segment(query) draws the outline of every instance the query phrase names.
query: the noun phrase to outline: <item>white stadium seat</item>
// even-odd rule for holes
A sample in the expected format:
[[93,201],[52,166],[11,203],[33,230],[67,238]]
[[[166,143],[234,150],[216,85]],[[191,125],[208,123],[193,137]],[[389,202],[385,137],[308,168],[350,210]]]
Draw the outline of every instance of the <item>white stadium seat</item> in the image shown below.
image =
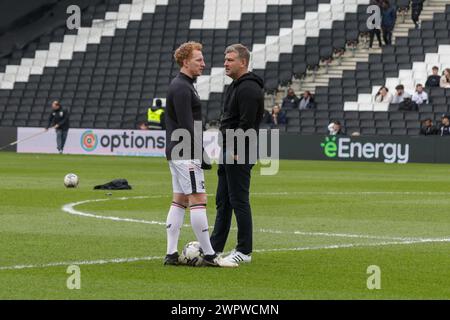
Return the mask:
[[[416,85],[420,84],[424,85],[433,66],[438,66],[441,72],[445,68],[450,67],[450,45],[440,45],[438,48],[438,53],[427,53],[425,56],[425,61],[421,62],[413,62],[411,70],[399,70],[398,77],[386,78],[385,85],[393,95],[395,92],[395,88],[398,84],[402,84],[405,88],[405,91],[410,94],[414,94]],[[359,109],[361,112],[361,105],[363,109],[367,107],[366,105],[368,98],[368,94],[359,94],[356,102],[346,101],[344,105],[353,106],[351,103],[359,103]],[[372,96],[378,92],[379,86],[374,86],[372,89]],[[381,108],[375,105],[374,111],[388,111],[383,107]]]

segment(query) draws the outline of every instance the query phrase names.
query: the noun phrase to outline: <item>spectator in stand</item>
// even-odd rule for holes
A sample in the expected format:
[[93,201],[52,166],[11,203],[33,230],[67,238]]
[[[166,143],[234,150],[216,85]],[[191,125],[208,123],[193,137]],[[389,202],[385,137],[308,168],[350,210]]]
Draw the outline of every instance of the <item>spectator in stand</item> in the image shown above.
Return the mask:
[[423,135],[427,136],[432,135],[437,135],[438,133],[438,129],[433,124],[432,120],[429,118],[427,119],[426,119],[422,122],[422,126],[420,130],[420,134]]
[[142,121],[140,122],[139,122],[137,127],[138,127],[139,130],[149,130],[149,128],[146,122]]
[[[381,34],[381,25],[373,25],[369,32],[370,37],[369,40],[369,48],[372,48],[374,37],[376,34],[379,45],[379,47],[382,47]],[[382,0],[373,0],[371,3],[371,5],[375,5],[379,7],[380,9],[380,14],[382,11]],[[381,22],[381,15],[380,17],[379,16]]]
[[450,134],[450,125],[449,116],[445,115],[441,118],[441,124],[438,133],[441,136],[449,136]]
[[417,84],[416,86],[416,90],[412,97],[412,101],[416,103],[419,106],[423,104],[428,104],[428,95],[423,89],[423,88],[422,84]]
[[420,26],[419,19],[421,13],[423,8],[423,4],[425,0],[412,0],[411,3],[411,16],[412,20],[415,25],[415,29],[419,29]]
[[276,127],[281,124],[287,124],[286,113],[279,105],[275,105],[272,109],[271,118],[271,123],[272,127]]
[[270,124],[271,122],[271,112],[270,112],[266,109],[265,108],[263,115],[263,117],[261,123],[264,124]]
[[284,109],[284,110],[297,108],[298,102],[299,102],[299,98],[296,96],[294,91],[292,88],[288,88],[287,95],[284,99],[283,99],[281,108]]
[[298,105],[299,110],[308,109],[314,109],[315,107],[314,97],[313,96],[310,91],[305,91],[302,96]]
[[380,103],[391,103],[393,99],[393,97],[391,93],[390,95],[388,88],[387,88],[384,86],[380,88],[378,92],[375,96],[375,102]]
[[399,104],[398,110],[401,111],[416,111],[418,110],[418,106],[416,102],[412,101],[412,99],[408,97],[405,97],[403,102]]
[[395,88],[396,90],[396,92],[393,98],[391,103],[394,104],[399,104],[403,102],[405,98],[411,98],[411,96],[407,93],[405,92],[404,87],[404,86],[400,84]]
[[439,68],[436,66],[435,65],[432,69],[432,75],[429,76],[425,84],[425,87],[429,88],[434,87],[439,87],[441,78],[438,73],[439,73]]
[[440,80],[440,87],[443,88],[450,88],[450,68],[446,68],[443,73],[443,75]]
[[329,135],[345,135],[344,131],[343,131],[341,123],[339,121],[333,120],[328,126]]
[[395,6],[390,4],[389,0],[384,0],[381,6],[382,10],[381,15],[382,20],[381,21],[381,26],[383,33],[383,39],[386,45],[391,45],[392,43],[392,33],[395,26],[396,21],[397,17],[397,10]]

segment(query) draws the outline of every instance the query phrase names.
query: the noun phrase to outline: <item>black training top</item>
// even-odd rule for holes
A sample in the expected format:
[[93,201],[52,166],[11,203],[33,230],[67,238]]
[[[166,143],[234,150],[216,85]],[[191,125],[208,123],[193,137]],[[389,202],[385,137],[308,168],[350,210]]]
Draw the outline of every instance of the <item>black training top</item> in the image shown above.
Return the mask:
[[441,77],[438,75],[430,75],[427,80],[425,84],[425,87],[429,88],[432,87],[439,87],[440,85],[440,81]]
[[[199,95],[193,85],[195,80],[180,72],[170,83],[167,95],[165,120],[166,124],[166,156],[167,160],[172,160],[171,154],[172,150],[180,141],[171,141],[172,132],[178,129],[184,129],[188,130],[191,136],[191,159],[193,159],[194,145],[194,121],[202,121],[201,103]],[[202,144],[202,136],[200,131],[200,147]]]
[[[221,150],[226,151],[226,129],[241,129],[244,131],[251,129],[258,131],[264,112],[264,87],[263,80],[258,76],[250,71],[238,79],[233,81],[227,89],[225,95],[224,104],[221,116],[220,126],[220,130],[222,134],[224,148]],[[247,139],[245,145],[245,158],[249,160],[250,143]],[[237,154],[237,142],[235,138],[234,154]]]
[[57,110],[52,110],[51,114],[50,114],[47,126],[47,129],[52,126],[59,125],[58,129],[61,130],[68,130],[70,125],[69,122],[69,113],[61,107]]
[[255,74],[249,71],[238,79],[233,81],[228,88],[225,94],[225,101],[221,117],[220,130],[224,134],[226,129],[237,129],[239,128],[244,130],[253,129],[258,130],[264,111],[264,87],[263,80]]

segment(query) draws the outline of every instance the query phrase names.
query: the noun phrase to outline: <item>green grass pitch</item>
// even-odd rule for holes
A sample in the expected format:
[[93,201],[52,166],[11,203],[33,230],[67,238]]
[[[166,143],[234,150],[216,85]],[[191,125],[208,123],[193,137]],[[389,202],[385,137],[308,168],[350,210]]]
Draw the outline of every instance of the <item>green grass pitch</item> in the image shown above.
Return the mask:
[[[159,158],[148,158],[19,154],[4,152],[0,154],[0,299],[450,299],[450,165],[430,165],[424,164],[390,165],[376,163],[301,161],[281,161],[279,174],[272,176],[260,176],[258,166],[253,169],[251,195],[254,223],[254,246],[253,263],[234,269],[175,267],[164,267],[161,258],[165,253],[166,242],[165,227],[157,222],[164,222],[171,199],[171,180],[166,160]],[[92,191],[94,185],[107,182],[115,178],[127,178],[134,189],[130,191],[114,192],[110,197],[103,191]],[[215,169],[206,173],[209,225],[214,223],[214,194],[217,180]],[[83,201],[72,210],[94,215],[152,221],[156,224],[109,220],[70,214],[62,210],[63,205]],[[67,266],[77,262],[81,271],[81,290],[69,290],[66,285],[68,276]],[[381,290],[367,289],[367,267],[377,265],[381,271]],[[65,189],[62,178],[70,171],[80,176],[80,188]],[[179,247],[195,238],[190,227],[183,227]],[[236,240],[236,229],[230,233],[227,250],[231,250]],[[189,223],[189,215],[185,214],[185,223]]]

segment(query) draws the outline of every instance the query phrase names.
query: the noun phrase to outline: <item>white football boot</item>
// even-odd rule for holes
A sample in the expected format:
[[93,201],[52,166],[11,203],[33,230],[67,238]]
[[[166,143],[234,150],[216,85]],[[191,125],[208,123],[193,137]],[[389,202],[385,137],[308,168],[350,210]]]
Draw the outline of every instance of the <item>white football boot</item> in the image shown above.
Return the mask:
[[247,255],[235,250],[232,250],[230,254],[227,257],[223,258],[229,261],[229,262],[233,262],[238,264],[245,263],[250,263],[251,261],[251,255]]
[[228,260],[220,256],[215,255],[213,256],[204,256],[203,263],[206,266],[220,267],[229,268],[235,268],[239,266],[239,264],[234,262],[230,260]]

